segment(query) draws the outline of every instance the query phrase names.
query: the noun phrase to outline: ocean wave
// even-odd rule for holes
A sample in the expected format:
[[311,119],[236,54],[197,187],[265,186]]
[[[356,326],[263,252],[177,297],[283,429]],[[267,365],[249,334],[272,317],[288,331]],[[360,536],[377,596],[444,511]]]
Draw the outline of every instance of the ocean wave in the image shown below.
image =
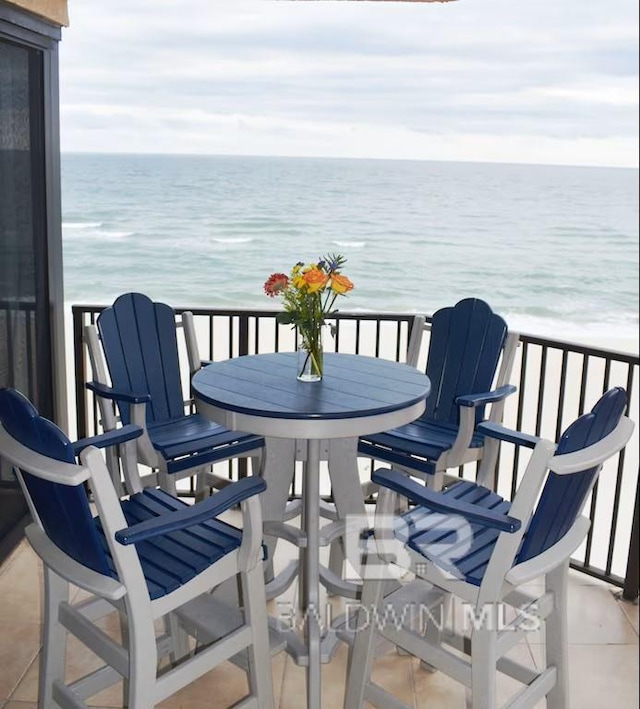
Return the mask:
[[213,238],[211,242],[215,243],[228,245],[239,244],[250,243],[254,241],[253,237],[230,237],[228,238]]
[[331,242],[339,247],[346,248],[362,248],[366,246],[366,241],[347,241],[335,240]]
[[94,232],[92,236],[97,238],[112,239],[117,240],[126,238],[134,235],[137,232],[131,231],[116,231],[100,230]]
[[102,222],[62,222],[62,229],[77,229],[79,230],[84,229],[91,229],[98,228],[102,226]]

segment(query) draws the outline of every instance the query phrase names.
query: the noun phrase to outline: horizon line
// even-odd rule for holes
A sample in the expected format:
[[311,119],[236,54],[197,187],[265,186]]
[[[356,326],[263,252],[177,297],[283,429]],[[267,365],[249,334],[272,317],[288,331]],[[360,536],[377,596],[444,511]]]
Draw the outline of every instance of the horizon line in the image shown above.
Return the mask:
[[98,151],[74,150],[60,150],[61,155],[90,155],[113,156],[186,157],[199,157],[206,158],[211,157],[234,158],[260,158],[316,160],[352,160],[398,162],[442,163],[522,166],[531,167],[546,167],[600,169],[640,170],[640,165],[631,166],[619,165],[561,163],[548,163],[544,162],[536,163],[498,160],[494,161],[467,159],[447,159],[411,158],[396,157],[392,158],[383,157],[304,155],[251,154],[237,153],[199,153],[165,152]]

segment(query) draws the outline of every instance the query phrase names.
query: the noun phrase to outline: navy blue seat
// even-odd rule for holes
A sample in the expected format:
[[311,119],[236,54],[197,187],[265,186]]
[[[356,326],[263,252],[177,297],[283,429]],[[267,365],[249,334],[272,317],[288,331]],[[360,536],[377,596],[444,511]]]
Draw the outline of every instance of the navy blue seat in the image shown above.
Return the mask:
[[[397,466],[427,479],[468,462],[479,460],[483,454],[484,436],[477,431],[477,425],[485,419],[485,408],[491,404],[490,421],[501,421],[505,398],[517,389],[508,383],[518,342],[517,334],[508,332],[507,324],[482,300],[470,298],[436,312],[432,318],[426,370],[431,382],[431,392],[424,414],[414,422],[392,430],[361,438],[358,445],[358,453]],[[431,484],[437,489],[441,486],[441,480]]]
[[[72,444],[55,424],[41,417],[28,400],[13,389],[0,389],[0,456],[12,463],[35,518],[26,535],[45,566],[44,644],[40,665],[40,706],[73,706],[125,676],[125,706],[149,709],[162,699],[247,647],[250,691],[260,706],[272,707],[271,672],[263,658],[270,656],[262,564],[264,551],[261,541],[262,521],[258,494],[267,488],[260,477],[246,477],[192,506],[161,490],[143,489],[139,479],[132,479],[133,495],[122,500],[109,475],[103,457],[95,445],[110,445],[139,437],[143,431],[133,424],[112,434]],[[237,576],[242,586],[244,614],[234,607],[225,612],[242,617],[230,643],[225,637],[187,660],[182,657],[189,650],[174,619],[189,603],[209,594],[214,587]],[[64,642],[67,631],[73,633],[108,664],[101,670],[66,686]],[[123,646],[105,638],[103,631],[92,623],[112,611],[125,618]],[[174,662],[182,660],[168,683],[158,674],[158,660],[165,654],[171,654]],[[216,517],[240,503],[242,510],[242,531]],[[93,595],[76,606],[69,603],[69,582]],[[170,634],[156,641],[155,620],[164,618]],[[87,493],[92,493],[99,514],[93,515]],[[83,464],[75,463],[78,452]]]
[[[524,684],[513,705],[533,706],[546,697],[548,709],[563,709],[568,706],[567,652],[567,598],[569,559],[586,537],[591,522],[580,514],[603,466],[627,444],[635,426],[624,414],[627,407],[626,391],[615,387],[604,394],[590,411],[569,426],[557,444],[490,423],[479,424],[478,430],[492,447],[504,442],[533,449],[513,500],[506,500],[487,487],[467,480],[454,483],[441,491],[431,490],[402,472],[381,468],[371,478],[380,486],[375,539],[385,542],[366,558],[377,573],[366,572],[361,605],[367,612],[352,648],[344,709],[360,709],[365,698],[378,701],[386,695],[370,678],[375,632],[471,689],[472,708],[492,709],[497,706],[496,676],[498,669]],[[415,573],[415,598],[427,583],[432,603],[421,634],[413,627],[399,628],[397,624],[365,623],[374,611],[387,619],[399,592],[405,609],[411,597],[406,588],[384,595],[386,568]],[[529,632],[538,631],[544,623],[546,665],[534,669],[503,657]],[[453,600],[460,600],[464,622],[451,628],[449,608]],[[388,513],[396,508],[394,495],[405,497],[414,507],[401,514]],[[545,582],[542,588],[530,582],[541,579]]]
[[[257,466],[264,443],[261,437],[227,429],[185,409],[190,406],[189,397],[183,394],[180,366],[177,328],[183,326],[191,375],[200,367],[192,315],[186,312],[177,323],[175,311],[166,304],[152,302],[146,295],[130,293],[121,296],[98,316],[96,328],[88,325],[84,337],[88,344],[95,380],[86,386],[98,396],[103,424],[108,430],[117,425],[111,407],[116,401],[122,424],[134,422],[145,430],[137,445],[138,461],[159,471],[159,482],[163,488],[175,493],[175,480],[200,473],[200,486],[211,485],[217,487],[227,481],[210,473],[212,464],[238,457],[254,457]],[[97,339],[101,341],[111,383],[109,387]]]

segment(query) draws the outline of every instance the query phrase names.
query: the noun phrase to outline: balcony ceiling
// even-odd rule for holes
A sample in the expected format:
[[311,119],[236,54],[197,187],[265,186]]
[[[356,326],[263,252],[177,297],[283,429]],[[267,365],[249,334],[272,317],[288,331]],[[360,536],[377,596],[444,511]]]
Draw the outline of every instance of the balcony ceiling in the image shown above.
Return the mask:
[[58,26],[65,26],[69,25],[67,7],[67,0],[5,0],[6,4],[15,6],[31,12],[33,14],[45,19]]

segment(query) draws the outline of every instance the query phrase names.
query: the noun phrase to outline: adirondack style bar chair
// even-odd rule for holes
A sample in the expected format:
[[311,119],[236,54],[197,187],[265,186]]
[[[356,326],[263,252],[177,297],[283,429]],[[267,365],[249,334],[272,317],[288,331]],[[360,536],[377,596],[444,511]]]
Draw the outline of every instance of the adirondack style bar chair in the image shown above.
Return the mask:
[[[497,699],[496,672],[506,673],[524,685],[505,707],[532,707],[545,698],[548,709],[564,709],[569,706],[567,667],[567,597],[569,558],[584,540],[591,522],[580,513],[605,461],[619,452],[629,440],[635,425],[623,415],[628,401],[624,389],[614,388],[603,395],[591,412],[580,417],[564,432],[558,445],[487,422],[478,426],[489,446],[498,447],[501,441],[534,449],[512,502],[507,501],[481,483],[493,476],[482,464],[477,483],[460,480],[439,493],[392,469],[379,469],[373,478],[381,487],[376,510],[375,540],[371,539],[365,568],[372,569],[364,583],[355,639],[350,652],[344,709],[361,708],[365,700],[378,707],[399,707],[403,705],[370,680],[376,637],[383,637],[470,689],[473,709],[494,709]],[[407,627],[384,621],[394,603],[393,593],[383,596],[387,578],[396,578],[407,568],[416,573],[416,579],[396,593],[415,594],[427,584],[431,612]],[[503,656],[529,633],[544,627],[546,656],[543,668],[534,670]],[[451,612],[452,600],[459,599],[470,623],[458,633],[445,623],[457,616]],[[409,500],[413,507],[400,515],[395,515],[397,494]],[[544,587],[530,586],[532,581],[543,578]]]
[[[415,421],[394,430],[361,438],[358,445],[358,454],[393,465],[425,480],[431,489],[441,489],[445,471],[480,459],[484,453],[484,435],[476,428],[485,418],[485,408],[490,405],[489,421],[499,423],[502,419],[506,398],[517,390],[509,383],[519,339],[518,333],[509,332],[505,321],[480,299],[469,298],[435,312],[430,324],[420,323],[431,330],[425,371],[433,387],[424,414]],[[420,326],[413,328],[408,350],[408,363],[418,366]]]
[[[170,306],[153,302],[144,294],[128,293],[117,298],[113,305],[101,312],[97,319],[97,326],[86,326],[84,336],[88,348],[94,380],[86,385],[97,397],[104,431],[115,430],[118,422],[112,406],[116,402],[122,424],[134,423],[142,427],[143,433],[137,442],[137,461],[157,471],[160,487],[175,494],[175,480],[198,474],[198,491],[208,486],[221,487],[228,483],[228,479],[212,474],[212,464],[239,457],[252,457],[254,469],[259,469],[264,442],[261,437],[229,430],[186,410],[191,404],[190,398],[184,396],[181,380],[177,329],[183,328],[191,375],[201,367],[192,314],[186,311],[179,320]],[[119,482],[120,474],[117,463],[112,456],[108,461],[115,481]],[[133,467],[135,463],[125,458],[122,467]]]
[[[133,494],[123,502],[110,479],[103,457],[95,445],[131,444],[143,431],[135,425],[72,445],[61,430],[39,415],[29,401],[13,389],[1,389],[0,394],[0,455],[13,465],[35,521],[26,530],[27,539],[44,564],[44,616],[38,706],[43,709],[55,706],[71,709],[86,706],[85,700],[124,678],[124,705],[134,709],[150,708],[229,658],[247,669],[250,695],[240,705],[245,708],[261,709],[274,707],[262,563],[263,551],[259,494],[267,487],[259,477],[245,477],[191,507],[163,490],[143,488],[139,480],[128,480]],[[239,579],[243,608],[218,609],[222,625],[228,624],[223,638],[200,640],[192,652],[176,617],[197,617],[203,606],[211,608],[209,590],[230,579]],[[69,684],[65,684],[65,641],[70,632],[106,663],[103,667]],[[115,610],[120,615],[123,641],[120,645],[95,623]],[[242,531],[216,518],[237,503],[242,507]],[[69,583],[87,591],[89,597],[73,604],[69,603]],[[155,622],[163,618],[169,631],[157,638]],[[93,496],[98,513],[93,517],[85,484]],[[171,662],[160,671],[157,662],[168,655]],[[81,464],[74,462],[79,452]]]

